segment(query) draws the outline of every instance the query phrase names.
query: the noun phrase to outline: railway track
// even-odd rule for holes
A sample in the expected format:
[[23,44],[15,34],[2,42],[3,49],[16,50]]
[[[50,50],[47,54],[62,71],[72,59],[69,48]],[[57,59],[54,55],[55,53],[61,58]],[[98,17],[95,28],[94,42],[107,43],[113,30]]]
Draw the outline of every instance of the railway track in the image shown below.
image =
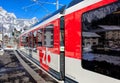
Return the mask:
[[58,81],[57,81],[48,75],[40,69],[38,65],[36,65],[30,60],[29,60],[23,56],[17,51],[13,50],[6,50],[3,56],[0,56],[0,83],[58,83]]
[[0,56],[0,83],[36,83],[36,82],[31,76],[25,69],[21,64],[15,55],[13,51],[7,51],[9,50],[5,51],[4,55],[2,56]]
[[39,66],[29,59],[21,54],[19,51],[14,51],[14,52],[16,56],[20,62],[32,77],[37,83],[56,83],[60,82],[58,81],[50,76],[51,75],[46,74],[46,72],[42,70]]

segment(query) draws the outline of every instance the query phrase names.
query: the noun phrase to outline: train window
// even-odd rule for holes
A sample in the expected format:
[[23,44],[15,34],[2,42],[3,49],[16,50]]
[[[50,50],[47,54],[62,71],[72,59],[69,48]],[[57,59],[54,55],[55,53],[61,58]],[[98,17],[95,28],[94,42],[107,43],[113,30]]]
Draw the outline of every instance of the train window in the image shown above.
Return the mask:
[[53,32],[54,34],[53,30],[54,28],[53,27],[55,26],[52,25],[50,25],[46,27],[44,31],[44,45],[48,47],[53,47],[54,43]]
[[29,34],[29,47],[33,47],[33,33],[31,31]]
[[29,45],[29,41],[28,34],[26,34],[26,39],[25,37],[26,43],[26,47],[30,46]]
[[21,38],[21,42],[22,46],[25,46],[26,40],[25,41],[25,36],[24,34]]
[[53,39],[53,35],[52,34],[51,39]]
[[21,37],[21,42],[22,46],[27,47],[28,46],[27,43],[27,38],[26,40],[27,36],[26,34]]
[[43,30],[41,29],[39,30],[38,30],[37,34],[37,38],[38,46],[42,46],[43,44]]
[[37,35],[37,31],[34,31],[33,34],[33,46],[35,49],[37,44],[36,37]]
[[90,11],[87,12],[82,15],[82,43],[83,41],[82,50],[83,50],[82,55],[83,56],[82,60],[82,64],[83,68],[96,72],[102,74],[119,79],[120,79],[120,54],[120,19],[120,1],[117,2],[103,7]]

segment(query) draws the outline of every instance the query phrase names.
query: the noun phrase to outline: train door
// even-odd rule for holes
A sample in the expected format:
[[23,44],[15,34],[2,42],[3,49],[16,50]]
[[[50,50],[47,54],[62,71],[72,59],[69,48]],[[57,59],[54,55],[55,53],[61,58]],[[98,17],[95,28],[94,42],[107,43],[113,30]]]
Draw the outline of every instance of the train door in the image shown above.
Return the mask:
[[[60,21],[61,26],[59,28],[57,24],[57,28],[54,24],[53,26],[54,23],[49,25],[44,28],[44,37],[43,42],[44,40],[43,44],[44,42],[43,46],[38,48],[39,49],[40,57],[40,66],[41,66],[56,78],[60,80],[64,79],[64,45],[63,40],[64,42],[63,38],[64,40],[64,32],[63,28],[64,30],[63,24],[64,26],[63,21],[64,23],[63,16]],[[57,20],[56,23],[58,22]]]
[[65,58],[64,53],[65,55],[64,46],[64,18],[63,15],[60,19],[60,67],[61,79],[64,79],[65,75]]
[[37,54],[37,48],[36,50],[37,46],[37,37],[36,39],[37,35],[37,31],[33,31],[33,46],[32,53],[32,57],[38,61],[39,61],[39,56]]
[[37,35],[36,33],[37,37],[36,35],[36,41],[37,51],[37,55],[40,62],[40,66],[44,68],[45,68],[45,64],[42,62],[46,59],[42,58],[45,56],[45,52],[44,39],[44,30],[45,29],[41,28],[37,30]]
[[[43,64],[43,66],[46,70],[53,71],[55,67],[54,63],[55,64],[57,63],[55,62],[51,62],[51,58],[55,58],[54,55],[54,51],[53,53],[54,47],[54,30],[53,26],[54,28],[53,24],[49,25],[44,28],[44,42],[43,40],[44,46],[43,44],[43,49],[42,50],[44,51],[42,51],[44,55],[42,58],[43,58],[42,62]],[[54,59],[54,61],[55,61],[55,60]],[[51,68],[51,69],[50,70],[50,68]]]

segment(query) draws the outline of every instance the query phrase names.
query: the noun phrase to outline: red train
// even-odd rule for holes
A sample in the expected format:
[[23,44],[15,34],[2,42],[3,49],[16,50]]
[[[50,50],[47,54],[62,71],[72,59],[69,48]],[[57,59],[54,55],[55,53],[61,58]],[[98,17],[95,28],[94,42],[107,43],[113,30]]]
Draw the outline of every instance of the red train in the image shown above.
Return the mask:
[[25,32],[20,35],[20,41],[19,45],[20,49],[19,49],[22,53],[26,53],[28,57],[32,58],[37,64],[38,62],[41,68],[42,68],[54,77],[60,81],[64,81],[66,83],[79,83],[77,82],[84,83],[120,83],[120,1],[118,0],[73,0],[66,8],[65,6],[46,17],[36,24],[29,30]]

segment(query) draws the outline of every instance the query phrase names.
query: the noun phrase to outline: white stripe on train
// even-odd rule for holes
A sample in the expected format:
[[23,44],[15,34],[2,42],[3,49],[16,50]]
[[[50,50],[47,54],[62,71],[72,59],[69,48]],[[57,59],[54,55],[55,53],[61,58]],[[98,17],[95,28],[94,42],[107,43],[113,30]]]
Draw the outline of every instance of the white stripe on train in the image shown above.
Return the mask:
[[81,2],[67,9],[66,8],[65,15],[66,15],[74,12],[81,9],[94,4],[99,2],[103,0],[85,0]]

